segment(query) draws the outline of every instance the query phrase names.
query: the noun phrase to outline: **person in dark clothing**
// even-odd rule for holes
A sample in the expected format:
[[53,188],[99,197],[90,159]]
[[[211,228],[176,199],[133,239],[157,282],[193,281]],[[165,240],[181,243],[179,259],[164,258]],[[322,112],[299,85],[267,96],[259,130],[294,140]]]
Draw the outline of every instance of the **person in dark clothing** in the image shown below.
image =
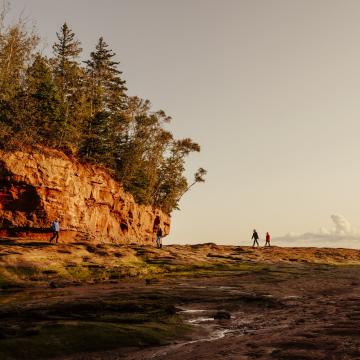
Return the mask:
[[252,237],[251,239],[255,240],[253,241],[253,245],[251,246],[255,247],[255,242],[259,248],[259,244],[258,242],[259,236],[256,230],[254,228]]
[[156,242],[157,248],[162,248],[162,236],[163,234],[161,228],[159,227],[156,234]]
[[265,248],[267,246],[271,247],[270,246],[270,235],[267,231],[266,236]]
[[59,219],[56,219],[51,225],[52,236],[51,236],[50,241],[51,243],[54,239],[57,244],[59,238],[60,226]]

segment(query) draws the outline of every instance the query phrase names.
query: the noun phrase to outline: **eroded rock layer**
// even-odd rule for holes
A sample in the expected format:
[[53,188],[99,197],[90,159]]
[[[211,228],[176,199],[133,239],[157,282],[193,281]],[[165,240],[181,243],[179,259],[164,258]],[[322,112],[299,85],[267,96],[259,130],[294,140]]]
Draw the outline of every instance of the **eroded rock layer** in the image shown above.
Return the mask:
[[154,231],[159,225],[167,235],[170,227],[170,217],[158,209],[148,206],[136,204],[132,196],[124,191],[120,184],[112,178],[108,172],[101,168],[81,163],[68,157],[62,153],[52,150],[42,150],[28,153],[19,151],[13,152],[0,152],[0,235],[26,236],[28,238],[48,237],[50,225],[55,218],[59,218],[61,223],[61,241],[85,240],[97,242],[111,242],[148,244],[154,241]]

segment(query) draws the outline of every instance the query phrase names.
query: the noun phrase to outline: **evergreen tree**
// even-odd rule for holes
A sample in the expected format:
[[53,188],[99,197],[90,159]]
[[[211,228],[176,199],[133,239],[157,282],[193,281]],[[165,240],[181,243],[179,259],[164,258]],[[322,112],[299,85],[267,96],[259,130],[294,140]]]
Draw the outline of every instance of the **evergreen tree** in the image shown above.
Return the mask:
[[61,99],[61,119],[59,131],[60,135],[58,146],[65,146],[71,147],[78,143],[79,139],[79,122],[77,116],[79,100],[78,97],[82,90],[82,71],[79,65],[78,58],[82,50],[80,46],[82,44],[75,37],[74,33],[65,22],[58,33],[56,33],[58,41],[53,45],[53,49],[55,57],[53,60],[54,66],[55,81],[56,81]]
[[85,62],[88,79],[88,96],[90,104],[90,116],[85,126],[84,131],[85,135],[79,153],[83,156],[92,161],[96,161],[107,166],[113,167],[114,161],[114,153],[117,139],[122,136],[123,128],[124,115],[123,111],[126,103],[126,92],[125,82],[119,76],[123,73],[117,69],[119,62],[113,61],[114,54],[112,50],[108,49],[108,46],[101,36],[97,44],[95,51],[91,52],[89,60]]
[[82,50],[80,41],[76,40],[75,35],[65,22],[61,28],[60,32],[56,33],[58,41],[53,45],[53,49],[55,56],[55,73],[57,77],[60,84],[60,90],[64,101],[65,96],[69,94],[71,86],[73,82],[73,73],[78,64],[77,60]]
[[95,51],[91,52],[89,60],[84,63],[87,65],[87,72],[90,78],[91,84],[90,96],[92,115],[99,111],[108,111],[114,113],[116,113],[124,109],[126,97],[125,91],[126,93],[125,81],[119,76],[123,73],[118,68],[119,62],[113,60],[113,58],[116,54],[112,51],[102,37],[100,37],[96,46]]
[[104,111],[105,112],[97,112],[96,115],[92,116],[88,122],[88,131],[83,136],[81,147],[79,151],[79,155],[89,161],[103,165],[111,169],[114,167],[113,144],[112,133],[109,127],[109,113]]
[[26,102],[24,105],[28,110],[29,116],[36,130],[38,142],[39,141],[48,146],[55,146],[59,141],[59,125],[61,113],[61,100],[53,80],[50,66],[47,60],[38,54],[34,62],[28,70],[25,82]]

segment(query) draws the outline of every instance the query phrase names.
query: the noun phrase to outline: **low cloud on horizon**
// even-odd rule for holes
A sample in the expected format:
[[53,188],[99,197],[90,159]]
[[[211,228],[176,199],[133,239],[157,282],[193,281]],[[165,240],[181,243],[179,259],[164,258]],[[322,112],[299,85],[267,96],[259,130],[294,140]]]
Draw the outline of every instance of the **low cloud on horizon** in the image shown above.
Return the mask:
[[302,234],[290,233],[280,237],[273,237],[273,245],[287,246],[294,247],[298,246],[319,247],[330,247],[353,248],[360,248],[360,231],[354,228],[346,218],[339,214],[334,214],[330,216],[333,223],[333,227],[329,229],[324,227],[320,228],[318,232],[307,232]]

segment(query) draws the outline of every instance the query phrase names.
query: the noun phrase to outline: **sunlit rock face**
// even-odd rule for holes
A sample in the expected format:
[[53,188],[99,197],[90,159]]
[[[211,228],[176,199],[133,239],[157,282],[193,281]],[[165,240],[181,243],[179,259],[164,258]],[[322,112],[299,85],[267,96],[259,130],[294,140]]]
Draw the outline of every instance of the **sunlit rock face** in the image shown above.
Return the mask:
[[47,238],[50,234],[50,225],[55,218],[59,218],[61,224],[60,241],[86,240],[93,242],[107,242],[148,244],[154,242],[156,227],[161,226],[165,234],[168,234],[170,226],[170,217],[154,207],[136,204],[132,196],[124,191],[120,184],[112,178],[108,172],[101,168],[82,163],[65,155],[58,151],[44,149],[30,152],[0,152],[0,235],[8,235],[31,238]]

